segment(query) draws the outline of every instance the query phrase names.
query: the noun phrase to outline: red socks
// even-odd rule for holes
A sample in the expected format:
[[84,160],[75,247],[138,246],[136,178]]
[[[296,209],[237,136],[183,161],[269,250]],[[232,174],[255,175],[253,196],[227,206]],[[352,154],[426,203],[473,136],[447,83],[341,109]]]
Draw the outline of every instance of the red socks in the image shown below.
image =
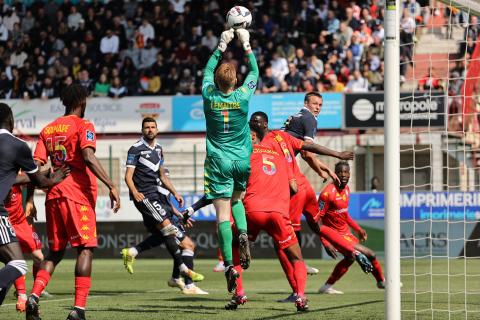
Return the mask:
[[19,295],[22,294],[26,294],[26,277],[23,275],[22,275],[15,280],[14,285],[16,290]]
[[338,251],[345,255],[347,255],[351,254],[354,250],[354,248],[352,244],[346,240],[337,232],[329,227],[322,225],[320,229],[321,236],[328,240]]
[[371,261],[371,262],[373,266],[373,270],[372,274],[375,278],[377,282],[385,281],[383,273],[382,268],[378,260],[376,258],[372,260]]
[[295,278],[297,287],[297,291],[295,291],[299,297],[304,297],[305,293],[306,280],[307,276],[307,270],[304,261],[298,260],[297,261],[293,263],[294,273]]
[[296,280],[294,267],[291,263],[283,249],[282,251],[277,249],[277,253],[280,263],[288,281],[291,287],[293,292],[296,293],[298,289]]
[[39,270],[37,273],[31,293],[38,297],[40,297],[41,293],[43,292],[49,281],[51,277],[51,275],[45,270]]
[[83,309],[85,309],[87,298],[88,297],[91,285],[91,277],[75,277],[75,302],[74,306]]
[[326,283],[332,285],[337,281],[347,272],[349,268],[353,263],[355,261],[348,259],[342,259],[335,267],[332,273],[328,279]]

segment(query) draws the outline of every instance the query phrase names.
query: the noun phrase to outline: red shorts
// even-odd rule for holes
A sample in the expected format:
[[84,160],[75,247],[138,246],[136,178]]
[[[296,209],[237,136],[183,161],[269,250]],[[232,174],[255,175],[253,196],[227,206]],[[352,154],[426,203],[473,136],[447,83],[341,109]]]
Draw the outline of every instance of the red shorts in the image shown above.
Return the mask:
[[81,204],[66,198],[57,198],[46,201],[46,214],[48,241],[50,250],[57,251],[65,249],[67,244],[70,243],[72,247],[82,246],[89,247],[97,247],[96,224],[96,215],[94,209],[87,205]]
[[23,253],[31,253],[36,250],[42,249],[42,244],[40,239],[38,235],[32,225],[28,224],[29,223],[25,220],[18,224],[12,225],[15,231],[16,235],[21,247]]
[[266,231],[274,240],[278,248],[283,249],[287,248],[298,242],[295,233],[287,216],[277,212],[249,212],[247,215],[248,232],[250,241],[255,241],[256,238],[261,230]]
[[301,230],[301,218],[303,213],[307,219],[316,222],[320,219],[320,212],[315,192],[309,183],[304,186],[294,195],[290,199],[290,204],[289,213],[291,222],[293,227],[295,231]]
[[[350,233],[339,233],[340,236],[347,241],[353,246],[354,246],[360,242],[357,237]],[[330,242],[324,238],[322,236],[322,242],[324,246],[326,246],[330,244]],[[336,249],[338,249],[337,247]]]

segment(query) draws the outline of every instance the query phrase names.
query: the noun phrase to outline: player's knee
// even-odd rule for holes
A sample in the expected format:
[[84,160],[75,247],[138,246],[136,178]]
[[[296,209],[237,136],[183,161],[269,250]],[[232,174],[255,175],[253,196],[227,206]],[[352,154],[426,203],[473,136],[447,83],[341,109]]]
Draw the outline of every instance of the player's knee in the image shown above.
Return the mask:
[[32,251],[32,256],[33,264],[35,265],[39,265],[44,259],[44,257],[42,251],[38,250],[37,250],[33,252]]
[[367,257],[372,261],[376,259],[376,255],[374,251],[369,250],[367,253]]
[[15,268],[23,275],[25,275],[27,272],[28,268],[27,264],[25,260],[11,260],[11,261],[7,263],[7,265]]
[[160,230],[163,236],[167,237],[168,236],[176,235],[176,234],[178,230],[174,225],[170,224],[169,224],[165,226]]
[[187,250],[194,251],[195,249],[195,245],[193,241],[188,237],[185,237],[181,244],[182,249]]

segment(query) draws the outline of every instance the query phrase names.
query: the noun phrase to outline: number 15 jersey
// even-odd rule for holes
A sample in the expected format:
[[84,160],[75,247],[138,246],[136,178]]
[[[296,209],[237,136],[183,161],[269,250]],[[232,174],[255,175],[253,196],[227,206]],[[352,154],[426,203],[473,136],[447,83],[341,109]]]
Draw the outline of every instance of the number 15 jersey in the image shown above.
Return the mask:
[[82,155],[82,149],[90,147],[95,150],[96,146],[96,135],[94,127],[92,123],[75,115],[70,115],[57,118],[41,130],[34,155],[34,159],[40,161],[44,164],[47,162],[47,158],[50,158],[53,167],[58,168],[65,164],[71,169],[70,175],[60,183],[48,190],[47,195],[47,200],[63,197],[67,198],[81,204],[88,205],[95,209],[97,190],[96,177],[87,166]]

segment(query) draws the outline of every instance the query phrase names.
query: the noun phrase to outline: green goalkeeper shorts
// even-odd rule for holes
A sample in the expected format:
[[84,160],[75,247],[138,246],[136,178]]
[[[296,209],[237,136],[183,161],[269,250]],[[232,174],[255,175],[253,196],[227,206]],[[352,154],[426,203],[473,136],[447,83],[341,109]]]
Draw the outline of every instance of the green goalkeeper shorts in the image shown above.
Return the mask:
[[207,199],[227,198],[231,198],[233,191],[245,191],[250,173],[250,159],[244,160],[232,160],[210,157],[206,157],[204,165],[204,191]]

